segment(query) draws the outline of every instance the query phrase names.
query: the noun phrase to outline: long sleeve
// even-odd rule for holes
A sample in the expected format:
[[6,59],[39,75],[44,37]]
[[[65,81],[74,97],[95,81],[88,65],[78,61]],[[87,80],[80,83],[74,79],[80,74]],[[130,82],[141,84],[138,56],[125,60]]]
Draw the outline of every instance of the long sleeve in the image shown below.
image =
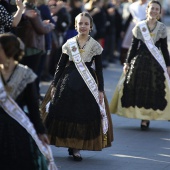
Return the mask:
[[170,57],[168,49],[167,40],[167,36],[166,38],[162,38],[160,39],[161,45],[161,49],[166,65],[166,66],[170,66]]
[[56,70],[54,77],[54,79],[52,83],[52,86],[55,87],[56,86],[59,79],[64,70],[66,65],[68,61],[69,56],[66,54],[62,53],[62,55],[61,56],[58,64]]
[[40,34],[45,34],[50,32],[51,30],[52,32],[52,27],[50,25],[46,24],[44,24],[41,18],[40,14],[37,14],[37,16],[33,18],[29,18],[29,19],[32,24],[32,25],[37,33]]
[[128,52],[126,60],[127,63],[131,63],[130,62],[136,54],[137,52],[139,41],[139,39],[138,39],[133,36],[131,45],[128,51]]
[[45,128],[40,117],[39,106],[39,98],[37,93],[36,86],[35,82],[28,84],[26,88],[24,93],[24,97],[26,102],[27,108],[28,106],[29,117],[34,126],[36,130],[36,132],[41,134],[45,133]]
[[102,55],[97,55],[94,57],[95,63],[96,74],[98,81],[98,87],[99,91],[102,91],[100,92],[104,91],[104,82],[103,78],[102,63]]

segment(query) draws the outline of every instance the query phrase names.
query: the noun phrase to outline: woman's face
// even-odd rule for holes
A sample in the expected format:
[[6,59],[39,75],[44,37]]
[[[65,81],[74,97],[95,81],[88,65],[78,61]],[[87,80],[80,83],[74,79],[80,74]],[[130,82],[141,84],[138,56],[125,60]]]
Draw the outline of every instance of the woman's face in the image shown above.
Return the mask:
[[7,57],[3,49],[1,43],[0,46],[0,64],[4,64],[7,59]]
[[148,9],[147,13],[149,18],[151,19],[155,19],[159,18],[161,9],[160,10],[160,5],[155,3],[151,3],[148,8]]
[[88,17],[84,16],[79,16],[77,19],[76,27],[77,29],[78,34],[83,35],[88,35],[91,28],[90,21],[90,19]]

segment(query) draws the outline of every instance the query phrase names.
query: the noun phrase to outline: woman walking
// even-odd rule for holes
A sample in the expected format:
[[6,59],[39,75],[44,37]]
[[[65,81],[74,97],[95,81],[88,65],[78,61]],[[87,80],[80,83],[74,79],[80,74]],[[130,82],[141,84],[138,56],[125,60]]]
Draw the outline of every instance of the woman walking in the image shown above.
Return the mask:
[[133,30],[133,36],[132,43],[127,56],[126,63],[124,63],[124,74],[121,78],[118,84],[114,95],[110,105],[111,112],[125,117],[141,119],[141,130],[147,130],[149,127],[150,120],[170,120],[170,112],[169,114],[170,106],[169,102],[170,100],[170,81],[169,77],[170,73],[170,58],[167,46],[167,35],[166,26],[162,23],[158,21],[161,14],[161,4],[157,0],[153,0],[148,3],[147,10],[147,19],[138,23]]
[[[93,26],[93,21],[91,17],[88,13],[84,12],[78,15],[75,20],[75,27],[78,33],[78,35],[68,40],[62,47],[62,54],[58,65],[56,71],[52,85],[52,97],[49,109],[49,113],[46,118],[45,123],[49,135],[50,143],[59,147],[67,147],[68,148],[69,155],[72,155],[75,161],[82,161],[80,150],[87,150],[100,151],[105,147],[110,146],[113,139],[111,118],[109,113],[104,110],[104,86],[102,70],[102,48],[99,43],[92,38],[89,33]],[[95,69],[92,68],[93,61],[95,64]],[[97,80],[98,84],[95,84]]]

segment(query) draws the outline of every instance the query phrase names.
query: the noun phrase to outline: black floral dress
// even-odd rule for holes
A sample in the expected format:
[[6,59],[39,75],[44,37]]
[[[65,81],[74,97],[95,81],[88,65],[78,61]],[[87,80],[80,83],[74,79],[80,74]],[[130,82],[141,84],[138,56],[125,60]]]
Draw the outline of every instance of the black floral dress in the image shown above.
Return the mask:
[[[47,166],[45,158],[39,150],[33,139],[23,127],[11,117],[0,107],[0,170],[12,170],[10,169],[18,170],[47,170]],[[41,134],[45,133],[45,129],[41,121],[39,113],[38,100],[38,95],[36,94],[35,75],[30,69],[19,64],[15,69],[8,81],[4,82],[6,88],[9,89],[8,92],[18,105],[24,110],[24,106],[27,106],[28,111],[26,111],[27,116],[29,117],[34,126],[37,133]],[[1,75],[1,76],[3,80],[3,76]]]
[[0,4],[0,34],[3,34],[5,32],[5,28],[10,29],[12,27],[12,23],[13,19],[12,15],[9,15],[9,14],[5,8]]

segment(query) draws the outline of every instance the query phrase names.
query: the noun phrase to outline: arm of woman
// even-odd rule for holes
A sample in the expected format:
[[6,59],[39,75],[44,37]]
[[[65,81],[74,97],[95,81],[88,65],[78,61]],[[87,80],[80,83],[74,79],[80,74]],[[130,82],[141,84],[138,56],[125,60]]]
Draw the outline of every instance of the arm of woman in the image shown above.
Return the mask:
[[166,66],[170,66],[170,57],[168,49],[167,40],[167,36],[166,38],[162,38],[160,39],[161,43],[161,49],[166,65]]
[[25,90],[25,96],[26,104],[28,108],[29,116],[30,119],[33,124],[39,138],[42,142],[45,146],[45,144],[49,144],[49,142],[48,137],[47,137],[45,128],[40,117],[39,104],[39,98],[37,92],[36,85],[35,81],[27,85],[26,89]]
[[136,56],[139,42],[139,39],[135,38],[135,36],[133,36],[130,48],[129,48],[126,60],[126,63],[130,63],[132,59]]
[[97,55],[94,57],[95,63],[95,70],[98,82],[98,90],[101,92],[105,91],[104,90],[104,84],[103,75],[103,71],[102,67],[103,69],[102,64],[102,53],[101,55]]
[[29,117],[34,126],[35,130],[36,130],[37,134],[44,134],[45,132],[45,128],[40,117],[39,106],[39,97],[37,91],[37,89],[35,81],[33,82],[28,84],[25,89],[24,92],[24,98],[28,109]]
[[24,6],[23,5],[22,0],[16,0],[17,9],[18,9],[13,18],[12,26],[15,27],[17,26],[21,19],[23,10],[24,10]]
[[102,53],[101,55],[97,55],[94,57],[95,61],[95,69],[97,70],[95,70],[98,82],[99,97],[99,101],[101,105],[102,104],[104,96],[104,81],[103,77],[102,64]]
[[127,57],[125,61],[126,61],[124,64],[123,70],[124,74],[126,74],[128,69],[129,69],[129,64],[131,61],[135,56],[137,51],[139,40],[133,36],[131,45],[128,51]]
[[29,18],[30,22],[31,22],[33,27],[38,34],[44,34],[48,33],[54,29],[55,25],[51,23],[44,23],[41,18],[40,14],[37,13],[37,15],[35,17]]
[[169,76],[170,76],[170,57],[168,49],[167,40],[167,36],[166,38],[162,38],[160,39],[161,43],[161,49],[165,62],[165,63],[167,67],[167,71]]

